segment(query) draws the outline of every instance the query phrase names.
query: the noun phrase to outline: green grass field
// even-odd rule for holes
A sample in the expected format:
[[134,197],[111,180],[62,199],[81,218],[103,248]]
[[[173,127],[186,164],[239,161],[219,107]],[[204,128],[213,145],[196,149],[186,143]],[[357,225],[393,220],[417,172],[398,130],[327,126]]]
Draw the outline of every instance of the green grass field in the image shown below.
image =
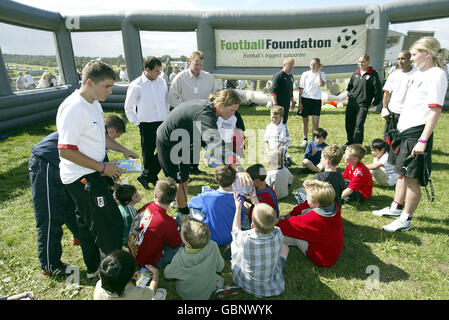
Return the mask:
[[[371,214],[372,210],[383,208],[391,203],[394,192],[392,188],[381,187],[375,183],[372,198],[363,204],[343,205],[342,211],[344,234],[344,247],[337,264],[328,269],[316,267],[296,248],[291,249],[284,274],[286,282],[285,293],[270,299],[310,299],[325,300],[354,299],[449,299],[449,256],[446,251],[449,246],[448,186],[449,176],[449,142],[443,137],[449,126],[449,120],[445,111],[436,129],[433,158],[433,181],[436,196],[435,203],[428,202],[424,192],[409,232],[390,234],[381,231],[382,226],[389,223],[392,219],[376,217]],[[33,291],[37,299],[48,300],[73,299],[77,300],[92,299],[95,281],[86,281],[86,270],[79,246],[71,246],[71,234],[64,225],[63,248],[63,261],[78,267],[81,273],[79,288],[67,288],[65,281],[41,275],[37,256],[35,223],[27,167],[31,147],[55,129],[55,119],[49,119],[26,127],[1,133],[10,137],[0,139],[0,296],[29,290]],[[299,164],[304,150],[298,146],[301,142],[301,125],[299,116],[291,114],[288,125],[292,141],[289,151],[294,163],[290,169],[294,176],[294,182],[290,189],[290,196],[280,201],[280,214],[286,214],[297,205],[293,193],[306,180],[314,175],[299,174]],[[320,127],[326,128],[329,134],[326,143],[342,145],[345,141],[344,109],[322,111]],[[269,110],[265,107],[241,107],[240,111],[244,118],[247,129],[264,129],[269,120]],[[384,122],[377,113],[369,113],[365,128],[365,146],[374,138],[382,137]],[[213,180],[213,170],[203,164],[199,167],[210,175],[194,177],[189,188],[189,198],[199,193],[203,185],[217,186]],[[127,132],[117,140],[140,155],[140,136],[137,128],[128,123]],[[137,207],[153,200],[153,192],[144,190],[136,180],[137,174],[126,174],[130,184],[136,185],[143,199]],[[176,293],[174,281],[166,281],[162,275],[159,286],[168,290],[167,299],[179,299]],[[232,284],[230,262],[226,261],[223,275],[226,284]],[[232,299],[255,299],[252,295],[243,294]],[[122,159],[122,154],[110,152],[110,159]],[[369,153],[364,160],[367,164],[372,162],[372,157]],[[339,170],[344,169],[344,163],[340,163]],[[170,209],[169,214],[175,216],[175,211]],[[374,280],[378,274],[379,283]]]

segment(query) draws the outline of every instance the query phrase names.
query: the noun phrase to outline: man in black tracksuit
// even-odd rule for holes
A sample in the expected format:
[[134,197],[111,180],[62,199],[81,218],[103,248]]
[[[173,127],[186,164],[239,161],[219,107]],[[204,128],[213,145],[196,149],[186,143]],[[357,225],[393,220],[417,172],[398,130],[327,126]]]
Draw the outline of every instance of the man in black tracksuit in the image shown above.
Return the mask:
[[74,238],[78,238],[75,214],[75,206],[72,200],[68,194],[60,178],[59,167],[60,160],[57,147],[58,141],[58,132],[53,132],[38,143],[32,148],[29,163],[29,173],[32,190],[33,202],[36,222],[38,249],[38,256],[42,273],[54,275],[67,275],[66,265],[60,261],[62,253],[61,240],[63,234],[62,225],[66,224],[68,228],[73,234]]
[[382,89],[378,74],[372,67],[368,68],[369,58],[366,54],[359,57],[359,63],[360,69],[351,76],[347,89],[348,95],[348,104],[346,110],[345,124],[347,136],[346,146],[352,144],[362,144],[364,136],[364,125],[369,107],[373,104],[374,106],[380,104],[382,97]]

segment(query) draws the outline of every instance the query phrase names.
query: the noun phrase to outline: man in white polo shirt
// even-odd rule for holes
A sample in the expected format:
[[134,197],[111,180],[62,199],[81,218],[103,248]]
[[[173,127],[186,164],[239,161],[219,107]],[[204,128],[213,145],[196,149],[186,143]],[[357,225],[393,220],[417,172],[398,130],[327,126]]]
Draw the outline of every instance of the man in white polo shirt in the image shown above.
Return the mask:
[[397,124],[399,120],[399,117],[404,106],[405,97],[410,84],[410,80],[415,72],[410,61],[411,55],[408,50],[403,50],[398,55],[397,61],[400,68],[400,72],[395,72],[390,74],[383,88],[384,93],[383,100],[383,106],[381,116],[386,120],[385,133],[384,132],[385,138],[388,131],[393,129],[397,129]]
[[[168,96],[168,101],[171,106],[175,107],[180,104],[187,101],[199,99],[208,99],[210,94],[219,91],[215,84],[215,80],[211,74],[203,70],[202,71],[204,60],[204,54],[200,51],[193,51],[189,60],[190,64],[189,68],[179,73],[173,80],[171,84]],[[203,174],[206,172],[198,170],[198,164],[192,163],[190,172],[193,174]]]
[[87,268],[87,275],[89,279],[98,275],[98,267],[102,258],[113,251],[122,247],[123,222],[121,214],[105,181],[101,176],[100,172],[112,178],[118,178],[123,171],[112,162],[103,163],[106,147],[110,147],[105,134],[105,128],[102,109],[99,101],[104,101],[111,92],[115,77],[114,70],[100,61],[90,61],[83,70],[81,88],[75,91],[63,101],[58,110],[56,121],[57,129],[59,134],[58,147],[60,159],[60,176],[62,181],[77,207],[77,222],[83,255]]
[[155,185],[158,179],[157,175],[161,169],[155,149],[156,149],[156,132],[161,123],[167,118],[169,111],[169,107],[166,101],[167,93],[167,85],[165,80],[160,77],[162,65],[161,61],[153,56],[149,56],[144,61],[144,71],[141,76],[136,79],[129,85],[126,97],[124,109],[128,120],[138,126],[140,130],[142,154],[144,171],[137,179],[145,189],[149,190],[148,183]]

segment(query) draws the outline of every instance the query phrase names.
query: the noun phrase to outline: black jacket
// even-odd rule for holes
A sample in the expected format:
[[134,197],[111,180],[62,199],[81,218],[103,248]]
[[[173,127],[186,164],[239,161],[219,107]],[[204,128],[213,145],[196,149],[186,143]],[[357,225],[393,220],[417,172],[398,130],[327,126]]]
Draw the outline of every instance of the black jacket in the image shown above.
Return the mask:
[[382,87],[379,79],[378,74],[371,66],[363,76],[360,74],[360,69],[351,76],[347,89],[349,100],[365,107],[369,107],[371,104],[376,105],[380,104],[382,97]]

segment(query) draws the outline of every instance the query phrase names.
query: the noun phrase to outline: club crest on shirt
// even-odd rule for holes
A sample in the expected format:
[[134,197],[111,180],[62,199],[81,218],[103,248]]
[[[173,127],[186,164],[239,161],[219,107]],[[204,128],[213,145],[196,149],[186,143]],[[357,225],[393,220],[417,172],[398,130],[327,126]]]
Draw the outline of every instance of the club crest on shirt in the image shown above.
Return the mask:
[[102,197],[96,197],[96,200],[97,206],[101,208],[105,206],[105,202],[104,197],[100,196]]

